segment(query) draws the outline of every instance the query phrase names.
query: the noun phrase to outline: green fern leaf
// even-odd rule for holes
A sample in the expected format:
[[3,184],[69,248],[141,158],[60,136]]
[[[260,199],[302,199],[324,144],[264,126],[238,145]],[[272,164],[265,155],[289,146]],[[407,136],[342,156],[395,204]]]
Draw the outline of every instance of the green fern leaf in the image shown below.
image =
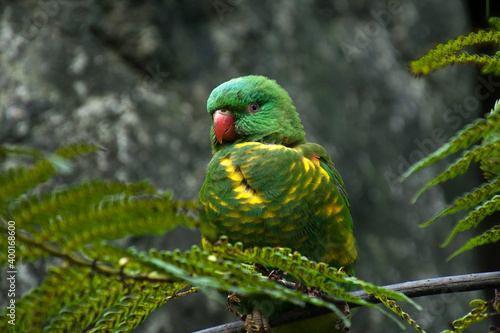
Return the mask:
[[430,220],[421,225],[421,227],[427,227],[436,220],[441,217],[447,215],[452,214],[461,210],[465,210],[477,205],[481,202],[485,200],[494,194],[500,191],[500,178],[497,177],[488,183],[484,183],[480,188],[477,188],[472,192],[455,199],[453,203],[433,216]]
[[44,155],[39,151],[35,149],[20,147],[18,146],[0,145],[0,160],[9,156],[14,155],[26,157],[31,157],[37,159],[41,159]]
[[453,331],[447,330],[441,333],[460,333],[462,332],[471,325],[484,319],[490,315],[484,313],[488,306],[488,302],[481,300],[473,300],[470,304],[471,307],[476,307],[463,317],[452,322],[449,324],[453,327]]
[[117,304],[112,307],[111,309],[107,310],[102,319],[97,323],[96,327],[90,332],[97,332],[101,331],[108,332],[116,332],[121,322],[127,318],[134,310],[138,305],[138,303],[144,300],[144,297],[139,288],[134,285],[131,289],[129,294],[122,296]]
[[186,287],[186,283],[164,284],[153,284],[149,282],[125,281],[127,288],[123,289],[123,282],[115,281],[106,289],[102,290],[98,290],[84,302],[76,304],[71,307],[64,309],[59,316],[51,322],[51,325],[46,328],[45,332],[81,332],[91,324],[95,323],[104,312],[103,317],[90,332],[106,331],[107,332],[130,332],[143,321],[154,310],[163,305],[169,296],[174,296],[180,290]]
[[174,298],[179,291],[187,287],[187,283],[183,283],[163,284],[152,284],[148,283],[140,284],[135,284],[131,289],[129,293],[121,298],[119,303],[107,310],[102,319],[98,321],[95,328],[88,332],[130,332],[144,321],[151,312],[158,308],[170,299]]
[[[94,280],[91,285],[90,273],[90,269],[82,269],[75,267],[69,267],[65,268],[50,268],[48,273],[42,284],[38,287],[33,289],[22,297],[16,301],[16,328],[21,332],[41,332],[44,324],[48,319],[56,315],[60,309],[74,301],[80,299],[90,289],[94,286],[101,284],[107,284],[107,280]],[[6,320],[0,321],[0,331],[4,330],[7,324]]]
[[161,252],[151,251],[151,262],[157,265],[159,270],[172,275],[181,280],[187,281],[190,285],[199,286],[203,291],[207,288],[221,290],[231,291],[243,296],[252,295],[267,295],[277,300],[303,306],[307,303],[328,308],[343,320],[344,325],[349,328],[350,324],[349,321],[335,305],[315,297],[310,297],[304,294],[299,291],[295,291],[273,281],[252,270],[244,269],[240,263],[217,258],[194,246],[190,251],[183,253],[179,251],[169,252]]
[[404,320],[405,320],[420,333],[425,333],[425,332],[416,322],[416,321],[411,318],[407,313],[403,311],[401,307],[396,304],[394,300],[389,300],[386,296],[382,295],[376,295],[375,297],[381,301],[386,307],[390,309],[400,317]]
[[153,194],[156,190],[146,182],[142,182],[135,184],[126,184],[115,182],[107,183],[97,180],[90,183],[84,183],[72,188],[68,189],[51,192],[37,196],[26,197],[19,200],[15,209],[11,209],[10,214],[18,226],[30,231],[32,226],[42,226],[46,224],[57,216],[79,215],[89,210],[96,209],[103,199],[119,196],[124,200],[138,194]]
[[[494,66],[499,66],[498,59],[493,57],[472,55],[463,52],[464,47],[469,46],[486,43],[500,43],[500,33],[494,30],[486,31],[482,30],[475,33],[471,33],[466,36],[459,36],[454,40],[450,40],[444,44],[440,44],[434,49],[430,50],[427,54],[416,61],[410,63],[411,71],[413,75],[425,75],[438,69],[457,63],[475,63],[481,65],[494,63]],[[491,71],[495,70],[492,68],[487,68]]]
[[81,249],[88,244],[96,244],[104,240],[121,238],[132,235],[157,234],[162,234],[178,226],[192,227],[198,224],[197,219],[187,214],[186,209],[192,210],[195,206],[195,202],[180,202],[174,201],[167,195],[160,197],[149,197],[126,200],[121,196],[105,202],[101,202],[100,206],[83,208],[79,214],[58,215],[46,220],[44,224],[38,226],[39,231],[32,233],[33,242],[24,246],[19,247],[17,253],[18,260],[27,261],[37,260],[43,253],[35,244],[50,242],[58,244],[65,253],[70,253]]
[[[259,248],[257,247],[244,250],[241,242],[234,245],[227,243],[227,239],[223,238],[222,242],[213,248],[210,244],[206,245],[208,252],[219,253],[225,258],[245,262],[250,262],[279,269],[287,272],[297,277],[304,285],[309,286],[320,287],[325,291],[330,290],[331,285],[322,285],[327,281],[332,281],[341,284],[350,284],[362,288],[369,293],[381,293],[392,299],[404,300],[412,304],[418,308],[419,306],[403,294],[398,292],[391,291],[378,287],[331,267],[324,263],[317,263],[309,260],[305,257],[296,252],[291,253],[290,249],[272,248]],[[356,303],[355,299],[351,300],[347,300]]]
[[[252,248],[244,250],[242,243],[237,243],[234,247],[223,237],[223,241],[214,248],[209,244],[206,245],[210,252],[221,254],[225,258],[240,261],[247,261],[287,272],[291,276],[296,277],[305,286],[321,288],[325,292],[337,298],[353,303],[373,308],[373,305],[351,296],[346,290],[351,290],[353,285],[359,287],[371,294],[382,295],[395,299],[408,301],[418,309],[421,307],[404,294],[384,289],[349,275],[342,271],[329,266],[324,263],[317,263],[309,260],[296,252],[292,254],[290,249],[284,248]],[[397,325],[401,326],[401,323],[397,321],[392,317],[388,317],[394,320]],[[389,314],[379,308],[375,308],[386,315]]]
[[400,178],[400,181],[402,181],[415,172],[427,166],[432,164],[441,159],[462,149],[468,148],[475,142],[491,133],[500,131],[500,102],[497,101],[492,111],[488,114],[486,118],[478,119],[473,122],[460,131],[445,144],[438,149],[410,167]]
[[488,21],[488,22],[495,30],[500,31],[500,18],[496,17],[490,17]]
[[500,225],[498,225],[488,230],[481,235],[477,237],[471,239],[461,248],[447,258],[448,261],[457,255],[467,250],[469,250],[477,246],[498,242],[500,239]]
[[28,190],[46,181],[54,175],[57,172],[52,163],[46,160],[41,160],[34,165],[31,169],[27,170],[23,167],[7,171],[9,178],[4,178],[3,184],[0,188],[0,204],[3,208],[10,202]]
[[85,293],[85,299],[66,306],[59,311],[58,315],[51,319],[50,324],[45,327],[44,333],[84,332],[90,325],[96,322],[107,309],[117,303],[123,292],[123,283],[119,281],[110,281],[101,288],[96,289],[93,284],[90,291]]
[[94,144],[80,143],[82,144],[75,144],[67,146],[60,148],[56,151],[56,155],[66,159],[73,159],[77,157],[86,155],[92,153],[94,153],[100,150],[104,150],[103,148],[98,146]]
[[[490,181],[497,176],[500,176],[500,154],[492,154],[487,156],[481,160],[480,166],[483,171],[484,177],[489,181]],[[483,145],[488,144],[492,142],[500,140],[500,130],[492,131],[483,137]]]
[[53,176],[56,172],[61,171],[65,172],[69,170],[69,165],[66,160],[74,158],[81,155],[97,151],[99,148],[94,145],[74,145],[59,149],[56,154],[48,156],[44,159],[37,162],[31,169],[27,170],[23,167],[8,171],[8,176],[0,178],[0,204],[2,207],[30,189],[46,181]]
[[147,261],[143,260],[141,252],[138,251],[133,248],[124,249],[102,242],[101,243],[89,245],[83,249],[83,253],[91,259],[94,260],[103,261],[108,263],[114,267],[119,267],[122,273],[132,276],[138,276],[138,274],[144,277],[159,277],[159,275],[156,271],[156,266]]
[[452,164],[443,172],[425,185],[418,191],[411,201],[415,202],[420,195],[426,190],[432,186],[445,181],[458,175],[466,172],[471,162],[477,162],[486,156],[493,154],[496,154],[500,152],[500,140],[483,146],[477,146],[472,149],[465,152],[462,157],[458,159]]
[[[158,270],[174,276],[195,286],[215,289],[230,290],[239,295],[245,296],[251,294],[267,295],[278,300],[301,305],[305,302],[329,308],[344,320],[344,324],[348,325],[347,321],[333,304],[298,293],[272,281],[267,278],[246,263],[250,262],[286,271],[289,277],[296,277],[304,286],[315,286],[336,297],[351,302],[371,307],[374,305],[352,296],[342,286],[360,286],[368,292],[387,296],[391,298],[408,300],[417,306],[403,294],[383,289],[348,275],[323,263],[318,263],[311,261],[297,253],[290,253],[290,249],[270,248],[253,248],[244,250],[241,244],[232,245],[227,243],[227,239],[223,239],[217,246],[206,245],[208,252],[202,250],[195,246],[189,251],[183,253],[179,251],[169,252],[162,252],[150,251],[151,262],[158,266]],[[374,307],[386,314],[384,310]]]
[[145,200],[128,202],[117,205],[114,204],[104,208],[99,211],[89,212],[80,216],[70,217],[60,225],[58,230],[62,234],[54,236],[49,234],[53,231],[52,227],[41,233],[42,237],[47,237],[60,244],[68,251],[75,251],[90,243],[95,243],[105,239],[117,239],[132,235],[138,235],[151,234],[160,235],[178,226],[193,227],[199,223],[196,219],[186,214],[179,214],[177,210],[178,205],[169,198],[164,197],[153,200]]
[[500,209],[500,195],[496,195],[491,199],[487,201],[473,211],[465,218],[459,221],[446,241],[442,245],[442,247],[447,246],[457,233],[463,231],[467,230],[473,226],[475,227],[487,216],[492,214]]

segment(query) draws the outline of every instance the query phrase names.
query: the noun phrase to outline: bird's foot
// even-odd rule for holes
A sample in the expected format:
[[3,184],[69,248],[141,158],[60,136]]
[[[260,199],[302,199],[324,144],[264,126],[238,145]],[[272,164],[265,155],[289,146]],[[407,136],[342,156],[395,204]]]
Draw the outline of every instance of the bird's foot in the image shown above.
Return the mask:
[[269,279],[277,281],[285,278],[287,274],[287,273],[282,271],[278,269],[274,269],[269,273],[268,277]]
[[271,329],[268,320],[262,313],[259,309],[253,309],[252,314],[247,315],[244,327],[247,333],[271,333]]
[[228,311],[233,313],[240,318],[244,318],[246,316],[236,310],[235,311],[235,307],[239,306],[240,302],[240,300],[236,295],[234,292],[230,292],[227,297],[226,308]]
[[[341,320],[340,320],[336,323],[335,328],[335,329],[340,331],[342,328],[344,333],[348,333],[350,332],[350,328],[343,325],[343,321]],[[344,306],[341,310],[345,316],[349,318],[350,316],[350,308],[347,302],[346,302]]]
[[316,297],[322,300],[323,292],[320,288],[315,287],[311,287],[307,289],[308,295],[311,297]]

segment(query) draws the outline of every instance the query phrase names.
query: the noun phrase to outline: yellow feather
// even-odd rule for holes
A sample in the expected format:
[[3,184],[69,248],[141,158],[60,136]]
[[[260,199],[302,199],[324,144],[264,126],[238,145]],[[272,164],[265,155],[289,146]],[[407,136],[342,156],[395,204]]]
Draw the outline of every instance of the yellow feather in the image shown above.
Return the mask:
[[333,205],[333,210],[334,214],[338,214],[342,209],[342,205]]
[[303,184],[303,187],[306,188],[312,181],[314,177],[312,174],[311,176],[307,178]]
[[325,207],[325,210],[326,216],[330,216],[332,213],[333,209],[332,205],[329,205]]
[[270,210],[266,212],[262,215],[262,218],[266,219],[269,218],[274,218],[276,216],[276,212],[274,211],[270,211]]
[[310,166],[308,162],[310,162],[312,165],[312,162],[308,159],[304,157],[302,159],[304,166],[304,167],[306,174],[309,170]]
[[289,195],[284,199],[283,204],[283,205],[286,204],[291,201],[295,199],[297,197]]
[[326,178],[327,182],[331,181],[330,180],[330,177],[326,171],[322,168],[320,166],[320,170],[324,177]]
[[261,198],[257,195],[253,195],[247,202],[247,203],[252,204],[259,204],[264,202],[262,198]]
[[225,166],[233,166],[231,161],[230,159],[226,157],[227,158],[225,158],[220,161],[220,165]]
[[293,194],[295,191],[299,186],[300,185],[296,185],[292,187],[288,193],[289,194]]
[[234,181],[239,182],[241,182],[244,178],[241,172],[230,172],[228,175],[228,177]]

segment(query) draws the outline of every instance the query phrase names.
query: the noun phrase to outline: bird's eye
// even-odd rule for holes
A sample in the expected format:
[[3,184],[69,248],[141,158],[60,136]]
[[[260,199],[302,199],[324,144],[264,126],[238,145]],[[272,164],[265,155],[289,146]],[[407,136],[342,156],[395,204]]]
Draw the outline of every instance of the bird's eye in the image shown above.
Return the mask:
[[260,111],[260,107],[259,104],[255,103],[250,103],[249,106],[249,111],[252,113],[256,113]]

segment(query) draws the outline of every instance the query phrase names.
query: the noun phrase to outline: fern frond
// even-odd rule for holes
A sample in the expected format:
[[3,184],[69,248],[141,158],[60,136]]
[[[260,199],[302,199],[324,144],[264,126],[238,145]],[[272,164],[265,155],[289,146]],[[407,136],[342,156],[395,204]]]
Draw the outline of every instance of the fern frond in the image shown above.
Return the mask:
[[[363,289],[369,293],[381,293],[392,299],[404,300],[412,304],[418,308],[417,304],[403,294],[377,287],[372,284],[361,280],[335,268],[331,267],[324,263],[318,263],[309,260],[305,257],[296,252],[291,253],[290,249],[282,248],[259,248],[257,247],[243,250],[243,246],[240,242],[234,245],[229,244],[225,238],[222,238],[223,241],[215,247],[206,243],[206,247],[209,252],[221,254],[223,258],[244,262],[250,262],[268,267],[276,268],[289,273],[299,279],[305,286],[313,286],[322,288],[326,292],[333,285],[326,285],[331,281],[341,284],[349,284]],[[354,304],[357,301],[352,300]]]
[[415,202],[420,195],[426,190],[430,187],[455,177],[466,172],[471,162],[477,162],[486,156],[493,154],[496,154],[500,152],[500,140],[499,140],[490,144],[482,146],[477,146],[472,149],[465,152],[462,157],[458,159],[439,175],[423,186],[410,201]]
[[[303,285],[316,287],[337,298],[357,304],[374,307],[367,302],[348,293],[344,286],[360,286],[368,292],[384,295],[391,298],[409,300],[413,305],[419,307],[403,294],[393,291],[383,289],[358,279],[325,264],[311,261],[297,253],[291,253],[290,249],[274,248],[253,248],[244,250],[241,244],[232,245],[227,243],[227,239],[222,239],[219,245],[213,246],[206,243],[206,252],[195,246],[189,251],[184,252],[176,251],[172,252],[168,251],[164,252],[150,251],[151,263],[158,265],[158,269],[188,282],[192,285],[207,288],[230,290],[241,296],[252,294],[267,295],[278,300],[301,305],[308,303],[327,308],[334,312],[348,325],[347,319],[342,314],[333,304],[289,289],[263,276],[252,266],[245,264],[249,262],[284,271],[290,276],[297,278]],[[377,308],[381,312],[387,314],[384,310]]]
[[[77,267],[68,267],[66,268],[50,268],[48,273],[42,284],[38,287],[33,289],[22,297],[16,301],[16,326],[19,332],[41,332],[45,321],[56,315],[61,308],[69,304],[75,299],[79,299],[91,288],[90,269],[81,269]],[[0,331],[4,330],[7,324],[7,320],[0,321]],[[107,284],[107,281],[102,280],[100,284]],[[99,284],[98,281],[94,281],[94,285]]]
[[459,221],[446,241],[441,245],[442,247],[447,246],[454,237],[458,232],[464,231],[472,227],[472,226],[476,227],[485,217],[492,214],[500,209],[500,195],[496,195],[491,199],[487,201],[470,213],[469,213],[467,217]]
[[[188,285],[184,282],[177,282],[171,283],[166,280],[160,283],[130,279],[125,275],[122,281],[120,275],[107,277],[101,274],[91,274],[91,268],[68,267],[64,268],[51,268],[46,278],[40,287],[36,288],[16,302],[16,315],[19,319],[15,324],[23,332],[41,332],[45,325],[44,332],[82,332],[90,325],[94,323],[107,311],[107,320],[118,313],[122,313],[120,318],[126,318],[125,322],[119,321],[114,323],[120,326],[128,327],[128,332],[138,325],[154,310],[171,298],[175,298],[178,292]],[[124,302],[124,297],[134,299],[138,295],[140,296],[134,304]],[[7,320],[3,320],[0,324],[0,329],[4,329],[7,324]],[[103,328],[108,326],[101,323]]]
[[500,225],[498,225],[488,230],[481,235],[477,237],[471,239],[461,248],[447,258],[448,261],[457,255],[463,252],[471,249],[477,246],[498,242],[500,239]]
[[122,273],[130,277],[135,276],[139,271],[142,276],[150,276],[150,272],[154,277],[156,266],[146,261],[142,260],[142,256],[140,252],[131,247],[125,249],[108,244],[105,241],[100,243],[94,244],[85,247],[82,252],[91,259],[94,260],[106,262],[116,268],[120,267]]
[[142,235],[147,234],[160,235],[178,226],[193,227],[199,223],[196,219],[185,214],[178,214],[177,209],[178,204],[167,197],[155,198],[157,199],[114,203],[97,211],[91,211],[78,216],[70,216],[66,219],[60,219],[61,223],[54,224],[40,233],[41,239],[51,240],[61,245],[67,251],[74,251],[90,243],[95,243],[107,239],[116,239],[132,235]]
[[84,332],[89,326],[97,321],[107,309],[115,305],[119,300],[124,291],[124,284],[116,280],[107,283],[99,288],[95,288],[94,284],[91,289],[84,294],[85,298],[72,303],[63,307],[44,329],[44,333]]
[[44,156],[39,150],[28,148],[16,146],[2,145],[0,145],[0,160],[8,156],[13,155],[21,156],[25,157],[29,157],[33,158],[38,159],[42,158]]
[[441,159],[462,149],[465,149],[469,147],[475,142],[493,132],[498,132],[500,129],[500,102],[497,101],[493,109],[485,118],[478,119],[464,128],[460,131],[446,143],[434,152],[430,154],[420,161],[411,166],[400,178],[401,182],[413,173],[427,166],[432,164]]
[[477,205],[481,202],[485,200],[494,194],[500,191],[500,178],[498,177],[488,183],[484,183],[481,187],[477,188],[471,193],[467,193],[458,198],[455,199],[453,203],[433,216],[430,220],[421,225],[421,227],[427,227],[440,217],[447,215],[452,214],[461,210],[465,210]]
[[64,146],[58,149],[55,154],[56,155],[66,159],[73,159],[77,157],[82,156],[104,150],[103,148],[97,145],[93,144],[83,143],[75,144],[67,146]]
[[8,203],[16,199],[17,197],[38,185],[48,180],[58,171],[66,172],[70,169],[67,159],[71,159],[81,155],[97,151],[99,148],[94,145],[74,145],[59,149],[55,154],[47,156],[43,159],[37,162],[28,170],[23,167],[20,167],[9,170],[6,175],[0,178],[0,204],[3,208]]
[[175,296],[178,292],[186,287],[187,283],[176,283],[172,284],[156,284],[152,285],[148,284],[141,284],[135,285],[126,295],[121,298],[120,302],[115,305],[106,312],[101,320],[97,322],[96,327],[88,332],[130,332],[143,322],[151,312],[163,305],[169,298]]
[[473,300],[470,304],[471,307],[476,307],[467,314],[465,316],[450,323],[452,327],[453,331],[447,330],[440,333],[460,333],[462,332],[471,325],[477,322],[481,321],[489,316],[488,314],[484,314],[488,306],[488,302],[481,300]]
[[187,214],[186,210],[190,211],[196,206],[196,202],[180,202],[172,200],[168,195],[156,197],[131,197],[119,195],[104,203],[101,199],[100,207],[93,204],[87,207],[82,207],[72,213],[50,216],[32,228],[37,232],[32,232],[31,238],[24,242],[20,239],[20,245],[16,253],[17,259],[25,262],[37,260],[45,252],[37,245],[49,241],[56,244],[67,253],[79,250],[87,244],[96,244],[104,240],[121,238],[132,235],[162,234],[178,226],[192,227],[198,224],[197,219]]
[[425,333],[425,331],[417,324],[415,320],[414,320],[405,312],[404,312],[400,306],[398,306],[394,300],[389,300],[386,296],[382,295],[376,295],[375,297],[381,301],[386,307],[390,309],[395,313],[402,319],[405,320],[420,333]]
[[44,160],[40,160],[30,169],[26,169],[23,167],[19,167],[14,169],[8,170],[7,174],[2,180],[2,184],[0,188],[0,204],[2,207],[6,206],[8,202],[15,200],[16,198],[30,189],[50,179],[56,172],[56,170],[51,162]]
[[61,190],[33,196],[21,198],[17,203],[18,207],[11,209],[10,214],[16,222],[17,226],[27,230],[31,230],[30,226],[40,226],[46,224],[57,216],[78,215],[89,210],[97,207],[103,199],[112,196],[120,196],[125,199],[138,194],[153,194],[156,190],[146,182],[142,182],[135,184],[125,184],[117,182],[106,183],[99,180],[88,183],[84,183],[69,189]]
[[[488,21],[488,22],[495,30],[500,31],[500,18],[496,17],[490,17]],[[488,16],[489,18],[489,15]]]
[[473,32],[466,36],[458,36],[455,40],[450,40],[446,43],[437,45],[435,49],[430,50],[426,55],[417,60],[410,63],[410,68],[413,75],[426,75],[440,68],[456,63],[473,63],[481,65],[489,64],[487,68],[488,72],[496,72],[500,66],[499,60],[495,57],[486,56],[470,55],[463,51],[464,47],[487,43],[500,43],[500,33],[495,30],[486,31],[481,30],[476,33]]
[[[251,295],[267,295],[279,301],[290,302],[299,306],[303,306],[307,303],[328,308],[343,320],[344,326],[349,327],[350,323],[343,313],[333,304],[315,297],[310,297],[299,291],[290,289],[271,280],[252,269],[247,269],[247,265],[242,263],[215,257],[214,255],[193,246],[191,250],[183,253],[179,251],[169,252],[171,251],[160,252],[150,250],[151,262],[157,265],[159,270],[172,275],[181,280],[187,281],[190,285],[199,287],[203,289],[209,288],[212,289],[231,291],[243,296]],[[361,300],[363,304],[366,301]]]

